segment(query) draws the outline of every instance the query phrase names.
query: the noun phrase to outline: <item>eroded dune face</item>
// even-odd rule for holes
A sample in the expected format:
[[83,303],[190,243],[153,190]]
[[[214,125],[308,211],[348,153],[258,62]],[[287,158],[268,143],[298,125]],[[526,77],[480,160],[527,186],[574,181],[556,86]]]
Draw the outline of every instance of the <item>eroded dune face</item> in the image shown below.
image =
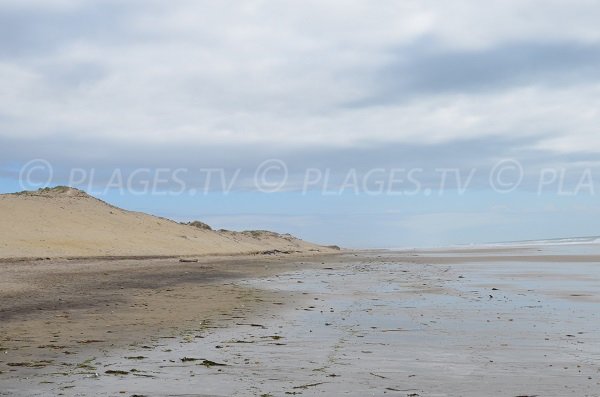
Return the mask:
[[79,256],[134,256],[236,254],[271,251],[294,252],[327,251],[331,249],[300,240],[292,236],[263,231],[242,232],[214,231],[207,227],[197,227],[202,223],[182,224],[166,219],[138,212],[127,211],[108,204],[76,189],[64,187],[0,195],[0,217],[2,224],[0,231],[0,258],[62,257]]

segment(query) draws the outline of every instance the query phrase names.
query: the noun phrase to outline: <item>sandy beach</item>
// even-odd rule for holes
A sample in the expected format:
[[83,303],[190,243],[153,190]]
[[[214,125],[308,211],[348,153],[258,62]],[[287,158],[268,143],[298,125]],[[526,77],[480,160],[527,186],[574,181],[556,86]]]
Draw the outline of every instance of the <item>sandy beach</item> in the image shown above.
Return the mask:
[[577,254],[577,249],[475,249],[460,251],[367,251],[322,255],[266,255],[247,257],[205,257],[191,264],[172,259],[92,260],[9,262],[0,264],[1,286],[0,395],[11,395],[244,396],[324,395],[379,396],[598,396],[600,392],[600,356],[597,305],[600,300],[600,256]]
[[0,0],[0,393],[0,397],[341,397],[600,397],[600,153],[600,1],[364,1],[212,1]]

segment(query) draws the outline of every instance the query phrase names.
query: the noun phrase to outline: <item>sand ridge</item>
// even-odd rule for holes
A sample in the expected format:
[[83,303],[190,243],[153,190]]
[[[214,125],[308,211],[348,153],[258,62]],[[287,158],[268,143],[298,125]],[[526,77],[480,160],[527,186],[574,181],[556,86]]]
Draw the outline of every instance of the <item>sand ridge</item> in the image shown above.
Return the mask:
[[263,231],[234,232],[225,230],[217,231],[196,225],[186,225],[167,219],[138,212],[123,210],[93,197],[80,190],[66,187],[59,187],[35,191],[0,195],[0,217],[3,226],[0,230],[0,258],[31,258],[137,256],[174,256],[250,254],[273,251],[292,252],[328,252],[332,249],[305,242],[290,235]]

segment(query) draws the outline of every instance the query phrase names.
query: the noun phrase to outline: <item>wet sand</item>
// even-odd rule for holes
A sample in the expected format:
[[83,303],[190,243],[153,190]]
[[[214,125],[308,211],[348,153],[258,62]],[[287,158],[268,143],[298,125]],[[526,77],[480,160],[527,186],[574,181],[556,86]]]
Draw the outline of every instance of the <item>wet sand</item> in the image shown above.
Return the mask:
[[174,259],[13,263],[0,264],[2,299],[0,305],[0,395],[253,396],[317,395],[386,396],[600,396],[600,320],[596,311],[600,300],[600,257],[542,249],[496,250],[368,252],[306,257],[266,256],[232,258],[203,258],[197,263],[181,263]]

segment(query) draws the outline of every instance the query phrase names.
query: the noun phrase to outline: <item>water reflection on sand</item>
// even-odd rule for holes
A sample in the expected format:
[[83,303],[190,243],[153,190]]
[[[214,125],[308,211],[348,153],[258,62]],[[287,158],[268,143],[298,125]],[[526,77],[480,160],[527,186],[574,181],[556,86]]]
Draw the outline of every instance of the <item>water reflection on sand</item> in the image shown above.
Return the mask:
[[567,396],[594,396],[600,394],[600,321],[597,308],[600,301],[600,265],[592,260],[585,262],[504,261],[428,264],[428,255],[439,257],[441,253],[409,256],[405,252],[351,254],[352,260],[344,261],[344,256],[336,257],[319,268],[291,272],[265,278],[238,281],[240,285],[280,292],[284,300],[273,302],[250,318],[230,319],[226,322],[208,318],[206,325],[175,339],[157,339],[150,345],[90,352],[89,370],[77,375],[60,375],[60,368],[26,369],[28,378],[0,375],[4,393],[35,395],[154,395],[277,396],[291,395],[412,396]]

